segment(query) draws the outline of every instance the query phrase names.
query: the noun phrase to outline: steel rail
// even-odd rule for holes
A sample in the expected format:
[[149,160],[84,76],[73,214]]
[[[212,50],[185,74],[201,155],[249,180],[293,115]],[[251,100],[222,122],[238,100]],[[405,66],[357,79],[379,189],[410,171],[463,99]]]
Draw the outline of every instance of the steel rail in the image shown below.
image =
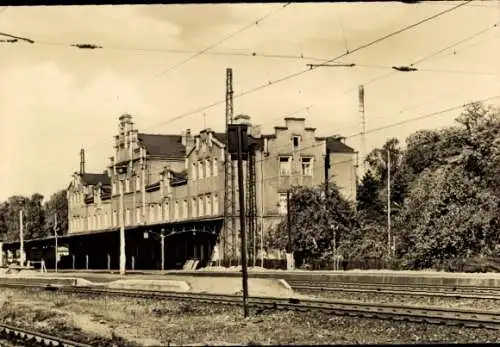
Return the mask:
[[288,282],[293,289],[300,292],[311,292],[315,293],[322,292],[335,292],[366,293],[411,296],[419,296],[467,299],[490,300],[500,300],[500,290],[495,290],[481,291],[465,290],[453,288],[440,288],[421,286],[417,288],[411,286],[393,285],[374,285],[370,284],[366,285],[357,283],[347,284],[316,283],[312,284],[307,283],[301,284],[292,283]]
[[[488,328],[500,330],[500,312],[479,310],[467,310],[450,308],[415,306],[380,303],[368,303],[348,301],[315,299],[265,297],[259,297],[251,296],[248,301],[250,308],[303,311],[309,312],[313,311],[331,314],[383,319],[405,320],[418,322]],[[110,289],[101,287],[45,286],[13,284],[7,286],[18,288],[50,289],[71,294],[78,294],[118,296],[162,300],[197,302],[210,304],[241,305],[242,301],[239,295],[228,295],[201,293],[120,289]]]
[[64,338],[39,332],[18,327],[2,323],[0,323],[0,338],[10,339],[14,338],[19,341],[20,340],[25,343],[27,342],[31,345],[46,346],[77,347],[92,347],[92,345],[69,340]]

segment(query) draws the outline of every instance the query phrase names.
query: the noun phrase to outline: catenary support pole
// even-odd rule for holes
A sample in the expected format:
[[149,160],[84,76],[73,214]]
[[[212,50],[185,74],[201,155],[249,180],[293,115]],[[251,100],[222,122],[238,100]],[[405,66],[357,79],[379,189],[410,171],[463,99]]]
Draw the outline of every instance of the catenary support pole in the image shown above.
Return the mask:
[[293,254],[292,245],[291,218],[290,198],[290,190],[287,190],[287,220],[288,240],[288,252]]
[[165,263],[165,246],[164,241],[165,237],[163,229],[161,232],[161,266],[161,270],[164,271]]
[[123,275],[125,274],[126,259],[125,248],[125,227],[124,204],[124,182],[123,178],[121,179],[120,180],[120,211],[120,274]]
[[391,159],[390,152],[391,151],[387,150],[387,222],[388,244],[388,254],[390,257],[391,253],[391,186],[390,188],[391,180]]
[[24,232],[23,227],[24,229],[23,220],[23,210],[19,211],[19,215],[20,235],[20,265],[23,266],[24,266]]
[[243,290],[243,301],[244,317],[248,317],[249,312],[248,305],[248,280],[247,257],[246,231],[245,228],[245,197],[243,177],[242,139],[241,127],[238,127],[238,135],[237,133],[238,147],[237,170],[238,175],[239,197],[240,220],[241,236],[241,249]]
[[58,243],[57,224],[57,213],[55,213],[54,218],[54,227],[55,245],[55,272],[58,272]]

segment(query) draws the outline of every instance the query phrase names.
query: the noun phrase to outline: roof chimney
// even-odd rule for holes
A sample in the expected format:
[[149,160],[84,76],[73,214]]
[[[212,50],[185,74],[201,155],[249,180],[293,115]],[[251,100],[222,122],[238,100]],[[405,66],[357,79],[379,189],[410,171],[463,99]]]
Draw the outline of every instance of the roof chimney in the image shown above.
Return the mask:
[[80,154],[80,173],[82,176],[85,172],[85,154],[84,149],[81,149]]

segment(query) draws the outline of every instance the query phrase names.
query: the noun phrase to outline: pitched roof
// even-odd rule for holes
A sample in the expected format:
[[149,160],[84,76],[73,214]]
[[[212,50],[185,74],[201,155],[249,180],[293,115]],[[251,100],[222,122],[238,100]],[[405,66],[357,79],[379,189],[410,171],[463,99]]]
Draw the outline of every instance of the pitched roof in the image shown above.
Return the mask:
[[[249,145],[255,145],[258,147],[262,145],[263,143],[262,138],[257,138],[250,135],[248,135],[248,141]],[[226,133],[218,133],[214,132],[214,134],[213,134],[216,139],[224,144],[227,144],[227,140]]]
[[220,133],[214,132],[213,135],[217,140],[224,144],[228,143],[227,142],[226,133]]
[[103,185],[110,185],[111,183],[110,179],[108,175],[103,173],[85,173],[81,175],[83,183],[87,185],[91,185],[95,186],[99,184],[100,183]]
[[326,139],[326,145],[328,150],[333,153],[355,153],[354,149],[341,142],[337,137],[329,137],[327,138]]
[[171,158],[184,158],[186,153],[185,148],[182,144],[182,135],[175,135],[147,134],[139,133],[138,136],[139,141],[144,145],[146,149],[148,154],[152,155],[156,155],[165,156]]

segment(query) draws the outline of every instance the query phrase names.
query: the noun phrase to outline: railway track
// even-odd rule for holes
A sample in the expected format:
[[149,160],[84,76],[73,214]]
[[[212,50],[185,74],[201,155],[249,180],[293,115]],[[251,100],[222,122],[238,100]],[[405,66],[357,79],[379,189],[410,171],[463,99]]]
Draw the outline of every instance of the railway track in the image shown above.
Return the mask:
[[477,299],[500,300],[500,290],[488,287],[476,287],[472,286],[466,287],[458,287],[430,285],[421,285],[417,286],[413,285],[384,284],[376,283],[357,283],[335,282],[315,282],[300,280],[288,280],[287,283],[295,290],[301,292],[311,292],[315,293],[340,291],[344,292],[359,293],[366,293],[411,296],[445,297],[461,299]]
[[0,341],[2,339],[31,346],[45,346],[78,347],[92,347],[92,345],[86,344],[51,335],[6,324],[0,322]]
[[[250,297],[248,302],[250,307],[258,309],[309,311],[323,312],[329,314],[384,319],[403,320],[426,323],[456,325],[472,327],[480,327],[500,330],[500,312],[429,307],[412,306],[395,304],[368,303],[332,300],[265,297]],[[242,304],[241,296],[200,293],[170,292],[164,292],[141,290],[109,289],[105,288],[64,286],[43,288],[39,286],[17,284],[9,285],[1,284],[4,286],[29,289],[50,289],[73,294],[118,296],[162,300],[170,300],[205,303],[210,304],[221,304],[237,306]]]

